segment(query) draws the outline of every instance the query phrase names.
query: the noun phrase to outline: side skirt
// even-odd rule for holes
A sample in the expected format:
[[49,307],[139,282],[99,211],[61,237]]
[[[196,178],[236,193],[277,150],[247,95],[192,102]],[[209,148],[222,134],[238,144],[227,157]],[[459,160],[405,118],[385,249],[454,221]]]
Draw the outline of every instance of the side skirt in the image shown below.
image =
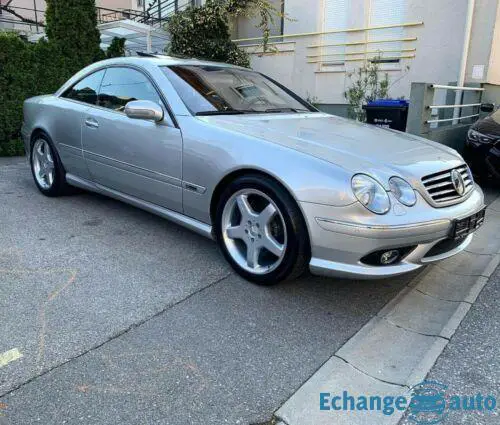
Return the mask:
[[86,180],[68,173],[66,177],[68,184],[90,191],[98,193],[118,200],[129,204],[152,213],[189,229],[199,234],[208,238],[213,239],[212,230],[212,226],[189,217],[182,214],[143,200]]

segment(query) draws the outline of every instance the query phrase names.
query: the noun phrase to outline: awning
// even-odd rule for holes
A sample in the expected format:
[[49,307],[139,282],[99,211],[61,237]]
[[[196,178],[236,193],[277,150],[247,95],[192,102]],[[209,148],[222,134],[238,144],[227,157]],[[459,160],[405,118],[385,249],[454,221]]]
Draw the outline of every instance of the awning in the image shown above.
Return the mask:
[[166,31],[141,23],[131,20],[123,20],[100,24],[99,23],[98,28],[101,34],[101,48],[105,50],[109,47],[114,37],[125,38],[126,40],[125,47],[129,52],[133,54],[137,51],[152,53],[163,53],[166,47],[169,43],[170,37]]

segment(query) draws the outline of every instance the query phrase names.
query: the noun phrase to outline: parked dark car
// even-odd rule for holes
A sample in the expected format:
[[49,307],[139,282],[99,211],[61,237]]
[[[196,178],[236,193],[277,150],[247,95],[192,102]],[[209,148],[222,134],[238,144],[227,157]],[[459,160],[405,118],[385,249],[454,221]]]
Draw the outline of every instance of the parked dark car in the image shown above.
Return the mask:
[[[467,134],[465,156],[474,174],[483,180],[491,180],[500,184],[500,108],[485,118],[478,121],[472,125]],[[481,111],[488,112],[494,111],[493,105],[486,104],[481,107]]]

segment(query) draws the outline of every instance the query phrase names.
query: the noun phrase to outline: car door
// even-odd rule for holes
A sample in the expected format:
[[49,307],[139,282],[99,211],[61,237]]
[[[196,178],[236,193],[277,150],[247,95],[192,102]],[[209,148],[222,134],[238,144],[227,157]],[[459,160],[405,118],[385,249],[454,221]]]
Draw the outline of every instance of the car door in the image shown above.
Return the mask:
[[85,118],[85,114],[91,105],[96,105],[99,88],[104,74],[104,69],[93,73],[83,78],[62,94],[54,105],[55,109],[52,114],[53,122],[51,126],[51,137],[56,145],[63,164],[67,173],[73,174],[82,178],[89,179],[90,177],[83,155],[81,139],[81,129]]
[[176,128],[166,112],[164,120],[160,122],[132,119],[125,115],[124,110],[127,103],[134,100],[148,100],[158,103],[166,110],[158,90],[146,74],[135,68],[119,66],[107,68],[99,92],[97,106],[88,110],[83,124],[82,139],[84,155],[92,178],[97,184],[167,208],[176,211],[182,211],[182,165],[181,161],[182,149],[182,139],[180,130]]

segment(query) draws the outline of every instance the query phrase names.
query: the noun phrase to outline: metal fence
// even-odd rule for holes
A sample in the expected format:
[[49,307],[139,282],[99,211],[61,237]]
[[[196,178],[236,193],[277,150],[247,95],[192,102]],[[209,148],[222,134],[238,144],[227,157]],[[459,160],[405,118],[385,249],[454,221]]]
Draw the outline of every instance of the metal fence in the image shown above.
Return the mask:
[[458,150],[462,150],[465,139],[465,135],[470,125],[480,117],[480,110],[484,89],[480,87],[445,85],[426,83],[412,83],[407,128],[407,132],[428,138],[453,147]]
[[[157,28],[163,27],[171,16],[188,7],[200,3],[196,0],[153,0],[147,6],[144,0],[142,10],[128,9],[113,9],[102,7],[96,7],[97,18],[98,24],[113,22],[127,19],[153,26]],[[24,29],[29,32],[41,32],[45,26],[45,1],[37,0],[33,0],[33,7],[16,6],[15,0],[12,0],[0,5],[0,28],[2,23],[15,29]]]

